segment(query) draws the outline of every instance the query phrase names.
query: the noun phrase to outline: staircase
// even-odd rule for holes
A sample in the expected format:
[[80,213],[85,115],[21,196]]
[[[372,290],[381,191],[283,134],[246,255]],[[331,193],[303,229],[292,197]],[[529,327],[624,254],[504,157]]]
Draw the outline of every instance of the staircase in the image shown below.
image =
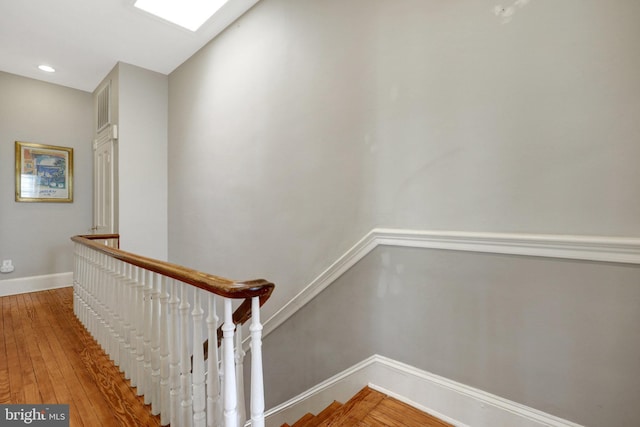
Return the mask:
[[335,401],[317,415],[307,413],[292,425],[284,423],[281,427],[348,427],[352,426],[359,427],[452,427],[454,426],[439,419],[366,386],[344,404]]

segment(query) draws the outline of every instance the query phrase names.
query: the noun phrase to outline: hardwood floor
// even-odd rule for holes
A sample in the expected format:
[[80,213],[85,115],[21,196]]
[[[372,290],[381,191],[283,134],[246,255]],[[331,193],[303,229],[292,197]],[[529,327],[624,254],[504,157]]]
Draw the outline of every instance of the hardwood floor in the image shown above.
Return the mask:
[[73,315],[73,301],[72,288],[63,288],[54,290],[0,297],[0,403],[51,404],[70,404],[70,426],[160,426],[159,417],[151,416],[149,408],[142,401],[95,341]]

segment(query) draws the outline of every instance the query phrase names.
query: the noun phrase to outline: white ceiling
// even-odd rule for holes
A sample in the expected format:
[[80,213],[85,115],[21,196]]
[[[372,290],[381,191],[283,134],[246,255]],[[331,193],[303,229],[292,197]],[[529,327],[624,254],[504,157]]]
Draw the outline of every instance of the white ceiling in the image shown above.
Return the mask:
[[[170,73],[231,23],[260,0],[229,0],[222,9],[194,33],[150,15],[134,7],[134,0],[0,0],[0,70],[82,90],[92,92],[113,67],[120,61],[165,74]],[[55,67],[57,73],[45,73],[37,68],[41,63]]]

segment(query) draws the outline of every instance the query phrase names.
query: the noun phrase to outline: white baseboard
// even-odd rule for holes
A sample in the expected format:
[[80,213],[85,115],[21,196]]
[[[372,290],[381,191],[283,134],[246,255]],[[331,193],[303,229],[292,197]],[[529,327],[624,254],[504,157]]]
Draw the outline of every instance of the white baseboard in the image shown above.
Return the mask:
[[582,427],[577,424],[509,400],[421,370],[379,355],[374,355],[292,399],[266,412],[266,427],[279,426],[286,422],[291,424],[308,412],[317,414],[334,400],[344,402],[366,385],[431,414],[458,427]]
[[46,275],[26,277],[12,279],[0,280],[0,297],[5,296],[40,291],[72,286],[73,284],[73,272],[68,272],[66,273],[62,273]]
[[266,336],[280,325],[379,245],[502,254],[606,262],[640,264],[640,238],[605,236],[583,236],[504,233],[411,230],[376,228],[371,231],[317,277],[284,306],[264,322],[263,336]]

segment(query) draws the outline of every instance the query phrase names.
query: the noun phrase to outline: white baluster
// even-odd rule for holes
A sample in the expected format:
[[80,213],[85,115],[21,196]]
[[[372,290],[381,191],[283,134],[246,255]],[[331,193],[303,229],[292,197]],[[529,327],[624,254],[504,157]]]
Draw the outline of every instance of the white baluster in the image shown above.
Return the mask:
[[87,309],[85,315],[85,324],[90,334],[95,338],[93,326],[94,327],[95,314],[93,305],[93,285],[95,285],[93,274],[92,251],[90,248],[86,248],[85,259],[86,264],[85,267],[85,301]]
[[99,322],[97,325],[96,340],[103,350],[105,348],[104,344],[104,340],[106,325],[104,302],[103,298],[104,290],[104,278],[103,255],[96,252],[96,268],[97,280],[95,284],[96,288],[95,292],[96,298],[96,310]]
[[160,335],[160,403],[161,425],[168,425],[170,422],[170,390],[169,347],[170,328],[169,307],[169,285],[167,277],[162,275],[160,287]]
[[89,259],[88,254],[89,248],[85,247],[82,247],[81,252],[82,259],[81,268],[81,300],[82,298],[81,322],[90,333],[89,325],[90,313],[90,289],[89,287],[90,271]]
[[89,280],[88,282],[90,290],[89,302],[90,312],[90,323],[91,329],[90,331],[93,337],[97,341],[99,322],[99,310],[98,297],[99,281],[97,260],[98,254],[94,251],[90,249],[89,258],[90,263],[89,268]]
[[77,318],[78,316],[79,303],[78,299],[79,269],[79,255],[78,253],[80,244],[73,242],[74,251],[73,272],[73,308],[74,314]]
[[238,422],[237,413],[237,391],[235,375],[234,356],[234,333],[235,327],[232,317],[232,299],[224,298],[224,322],[222,327],[223,335],[223,361],[224,383],[224,413],[225,427],[236,427]]
[[251,427],[264,427],[265,423],[264,418],[264,391],[263,380],[262,357],[262,343],[261,339],[263,326],[260,322],[260,304],[259,297],[252,297],[252,318],[250,326],[251,344]]
[[91,294],[91,286],[90,288],[91,279],[90,250],[88,247],[83,247],[82,255],[83,255],[82,289],[83,303],[83,323],[89,332],[91,333]]
[[123,264],[124,285],[122,310],[123,316],[123,330],[124,344],[122,351],[121,359],[125,361],[123,367],[124,376],[127,380],[131,378],[131,367],[132,363],[131,354],[131,340],[132,318],[132,314],[135,310],[132,308],[133,300],[133,290],[134,283],[132,279],[132,274],[133,266],[130,264]]
[[105,264],[106,262],[106,255],[102,254],[98,254],[98,279],[97,283],[98,287],[96,294],[98,295],[99,317],[100,321],[97,340],[103,350],[107,352],[108,349],[106,345],[108,335],[107,316],[107,310],[105,302],[107,277]]
[[97,340],[98,327],[99,323],[99,318],[97,294],[99,276],[98,278],[97,255],[94,250],[90,250],[89,257],[89,278],[88,282],[89,290],[90,326],[90,332],[93,338]]
[[93,331],[92,335],[101,346],[100,338],[102,322],[102,315],[100,300],[102,286],[101,285],[100,265],[99,264],[100,254],[95,251],[92,251],[92,299],[92,308],[94,313],[93,320]]
[[138,278],[136,286],[136,316],[137,320],[136,329],[136,369],[137,387],[136,394],[139,396],[144,395],[146,386],[144,372],[144,330],[145,318],[144,314],[145,304],[145,297],[144,293],[145,283],[145,271],[138,267]]
[[82,250],[83,246],[78,243],[74,243],[74,264],[75,268],[74,273],[74,315],[84,324],[82,320],[83,301],[82,300],[82,286],[83,280],[82,273],[83,269]]
[[181,360],[180,365],[181,377],[181,423],[183,427],[191,427],[193,419],[192,408],[192,393],[191,366],[188,345],[189,304],[187,298],[187,285],[181,282],[181,302],[180,306],[181,322],[180,342]]
[[111,359],[110,350],[111,337],[112,333],[111,324],[110,301],[111,292],[110,289],[111,285],[110,268],[110,258],[105,254],[101,254],[101,266],[102,278],[100,282],[101,290],[101,296],[100,300],[102,307],[103,329],[101,339],[102,347],[104,351]]
[[90,272],[89,247],[82,247],[82,282],[81,284],[82,288],[83,310],[83,323],[89,331],[90,315],[90,289],[89,285],[90,281]]
[[101,262],[101,254],[94,251],[94,269],[95,281],[93,282],[94,290],[93,294],[94,298],[93,304],[96,315],[95,319],[95,328],[94,326],[95,333],[94,337],[100,346],[103,347],[102,334],[104,322],[103,311],[103,305],[101,301],[103,289],[104,289],[103,282]]
[[180,320],[178,308],[180,301],[178,297],[178,283],[172,279],[170,281],[170,292],[171,294],[169,302],[170,314],[170,342],[169,365],[170,391],[170,425],[176,427],[182,427],[180,423],[180,410],[181,406],[180,397],[180,355],[179,322]]
[[150,271],[146,271],[146,281],[144,291],[144,373],[144,403],[148,405],[151,404],[152,389],[151,348],[152,326],[152,320],[153,316],[152,309],[153,277],[153,273]]
[[82,317],[81,321],[90,334],[90,312],[91,314],[90,305],[90,289],[89,285],[90,281],[90,264],[88,252],[89,252],[89,247],[83,247],[81,252],[82,256],[82,268],[81,295],[83,303],[82,312]]
[[160,292],[161,276],[156,273],[152,273],[152,288],[151,297],[152,301],[151,338],[151,382],[152,386],[151,393],[151,412],[154,416],[160,414],[160,332],[161,328],[160,315]]
[[109,310],[107,306],[107,285],[109,282],[109,274],[107,270],[107,261],[109,257],[103,254],[100,254],[100,280],[98,284],[100,287],[100,307],[102,322],[99,341],[102,348],[107,355],[109,354]]
[[80,306],[79,295],[79,291],[81,280],[81,272],[80,251],[81,245],[77,243],[74,243],[74,275],[73,281],[74,303],[74,315],[79,319]]
[[125,354],[125,344],[126,340],[125,329],[126,304],[127,300],[126,295],[127,288],[126,264],[122,261],[116,261],[117,269],[117,280],[118,286],[117,290],[118,296],[118,302],[116,306],[118,333],[117,358],[119,362],[120,370],[123,374],[126,369],[127,361]]
[[105,331],[103,348],[104,346],[104,351],[109,357],[109,359],[113,360],[113,356],[112,352],[113,346],[113,338],[114,334],[113,327],[113,279],[112,266],[113,260],[109,255],[103,255],[104,279],[102,282],[102,301],[104,304],[104,311]]
[[93,273],[92,284],[93,289],[92,296],[92,307],[95,313],[94,317],[93,334],[94,338],[101,346],[100,338],[102,322],[100,298],[101,294],[101,279],[99,261],[100,256],[97,252],[93,251],[92,256],[92,275]]
[[93,328],[94,332],[94,337],[100,346],[102,344],[100,338],[102,327],[102,313],[100,301],[102,285],[100,263],[99,265],[100,258],[100,254],[95,251],[92,251],[93,272],[92,287],[93,285],[92,300],[92,306],[95,314],[94,319],[94,324]]
[[109,352],[111,360],[113,360],[115,366],[119,366],[119,334],[118,297],[118,281],[117,260],[111,257],[108,257],[109,262],[108,267],[109,282],[106,290],[108,295],[107,297],[109,310]]
[[235,338],[235,366],[237,390],[238,414],[238,425],[244,425],[246,418],[246,405],[244,395],[244,372],[243,363],[245,355],[242,345],[242,326],[237,324]]
[[131,265],[130,268],[130,281],[131,279],[130,290],[131,300],[129,304],[130,329],[129,336],[129,341],[130,345],[129,352],[129,371],[131,386],[136,388],[138,385],[137,357],[138,318],[140,309],[138,295],[138,279],[139,267]]
[[88,247],[82,247],[81,252],[82,259],[81,274],[81,296],[83,303],[81,314],[82,318],[81,321],[90,334],[90,286],[89,288],[90,274],[89,249]]
[[194,289],[194,305],[192,313],[193,329],[193,362],[192,366],[193,396],[193,427],[205,427],[206,423],[205,371],[204,370],[203,335],[202,327],[203,325],[203,316],[204,312],[201,306],[201,291],[198,289]]
[[218,346],[217,331],[219,319],[216,312],[216,297],[211,292],[208,296],[208,315],[207,319],[208,335],[207,383],[207,427],[217,427],[221,425],[222,421],[222,403],[220,393],[220,381],[218,351]]
[[122,338],[122,318],[120,314],[121,312],[122,299],[121,290],[122,284],[120,268],[121,261],[111,258],[111,279],[113,287],[110,291],[112,295],[112,328],[113,332],[111,346],[112,357],[115,366],[120,367],[120,350]]

